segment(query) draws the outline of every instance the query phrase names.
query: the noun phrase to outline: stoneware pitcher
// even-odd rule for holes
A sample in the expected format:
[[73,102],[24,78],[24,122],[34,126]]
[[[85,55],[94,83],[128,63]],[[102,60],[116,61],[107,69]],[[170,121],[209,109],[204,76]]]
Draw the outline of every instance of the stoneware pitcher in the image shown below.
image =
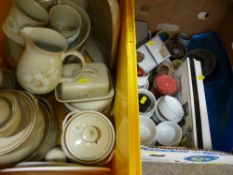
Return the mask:
[[[69,81],[74,81],[83,71],[85,64],[84,57],[80,52],[76,51],[66,51],[68,46],[66,39],[59,33],[53,30],[48,28],[38,27],[24,27],[20,32],[26,44],[26,47],[18,63],[16,71],[18,80],[21,86],[28,91],[35,94],[45,94],[53,90],[59,83]],[[72,75],[66,76],[62,76],[63,70],[63,62],[67,56],[75,56],[80,64],[72,73]]]

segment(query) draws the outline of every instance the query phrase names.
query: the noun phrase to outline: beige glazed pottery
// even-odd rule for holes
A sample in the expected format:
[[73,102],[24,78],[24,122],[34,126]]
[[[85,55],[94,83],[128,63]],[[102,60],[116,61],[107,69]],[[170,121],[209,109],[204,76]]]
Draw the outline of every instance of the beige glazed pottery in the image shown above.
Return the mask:
[[79,35],[69,46],[70,49],[81,50],[83,45],[84,45],[88,38],[91,31],[91,22],[89,16],[86,11],[78,4],[82,1],[65,0],[57,0],[57,3],[60,4],[68,5],[72,7],[80,14],[82,22]]
[[[109,80],[109,75],[107,67],[102,63],[90,63],[86,65],[84,70],[76,80],[71,82],[66,82],[62,83],[57,87],[61,93],[61,98],[64,100],[68,100],[83,99],[99,97],[106,96],[109,92],[110,85]],[[71,74],[68,72],[72,71],[73,67],[75,68],[75,64],[70,64],[70,66],[65,66],[63,74],[65,71],[67,75]]]
[[51,28],[57,31],[61,34],[66,38],[69,45],[72,45],[73,43],[78,37],[79,36],[82,24],[82,20],[81,16],[78,11],[71,7],[72,6],[61,4],[60,4],[53,6],[49,11],[49,17],[50,21],[49,24]]
[[43,113],[43,117],[44,115],[46,125],[45,126],[45,130],[44,135],[40,144],[38,147],[25,161],[39,161],[43,159],[46,155],[48,151],[52,148],[56,146],[57,137],[58,133],[58,124],[54,113],[51,105],[46,99],[41,97],[37,97],[39,105],[40,108]]
[[[65,38],[60,34],[52,29],[37,27],[24,27],[20,32],[24,39],[26,43],[26,47],[18,63],[16,71],[18,81],[23,88],[32,93],[37,94],[45,94],[55,89],[56,86],[61,82],[72,81],[76,79],[83,70],[85,63],[83,55],[77,51],[66,51],[68,45]],[[76,60],[81,63],[81,70],[79,65],[76,72],[70,77],[62,76],[63,62],[67,56],[71,56],[75,56]]]
[[12,6],[4,22],[3,23],[2,28],[4,32],[9,38],[18,43],[23,45],[24,43],[23,39],[22,38],[19,34],[19,32],[23,27],[28,26],[41,26],[45,25],[48,21],[49,20],[48,16],[48,12],[39,4],[36,1],[32,0],[14,0],[16,1],[12,1]]
[[70,160],[76,162],[83,164],[98,164],[102,163],[109,162],[109,158],[114,154],[112,153],[115,141],[115,132],[112,124],[108,118],[102,114],[98,112],[92,111],[84,111],[82,112],[72,112],[67,115],[63,122],[62,146],[63,151]]
[[10,94],[5,94],[4,92],[0,92],[0,137],[6,137],[10,135],[17,129],[20,124],[21,118],[21,110],[19,106],[18,102],[14,95]]
[[6,136],[0,137],[0,166],[4,166],[22,161],[35,151],[39,145],[43,137],[45,129],[45,120],[42,112],[38,106],[38,102],[33,95],[29,93],[21,91],[7,90],[3,92],[6,94],[10,94],[14,95],[17,99],[22,112],[22,116],[20,124],[16,131],[10,135]]

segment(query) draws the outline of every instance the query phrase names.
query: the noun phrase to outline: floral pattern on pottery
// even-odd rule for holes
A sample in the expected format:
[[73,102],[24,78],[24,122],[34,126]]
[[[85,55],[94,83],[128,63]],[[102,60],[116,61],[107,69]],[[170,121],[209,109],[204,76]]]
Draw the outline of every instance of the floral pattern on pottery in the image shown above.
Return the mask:
[[[45,94],[50,92],[55,89],[58,84],[62,82],[75,80],[82,72],[85,65],[85,61],[83,56],[80,52],[71,50],[72,51],[66,51],[68,46],[66,40],[62,35],[55,31],[51,29],[38,27],[26,27],[22,29],[20,33],[23,37],[26,43],[26,47],[19,60],[16,70],[17,79],[20,85],[25,89],[30,92],[34,94]],[[68,56],[77,56],[77,62],[82,64],[82,69],[78,65],[76,69],[80,71],[78,71],[73,75],[65,77],[64,78],[62,74],[63,70],[63,60]]]
[[56,80],[56,76],[58,73],[58,71],[49,71],[47,72],[43,72],[31,74],[26,74],[24,77],[25,84],[26,84],[28,88],[33,90],[40,91],[48,91],[50,89],[51,83],[52,82]]

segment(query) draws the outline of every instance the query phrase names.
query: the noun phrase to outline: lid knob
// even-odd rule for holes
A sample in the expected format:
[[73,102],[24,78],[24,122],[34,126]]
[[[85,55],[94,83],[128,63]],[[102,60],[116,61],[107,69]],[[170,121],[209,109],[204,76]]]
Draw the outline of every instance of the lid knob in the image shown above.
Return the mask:
[[89,126],[85,128],[84,127],[84,131],[83,129],[81,136],[82,134],[82,138],[85,142],[89,143],[92,143],[97,141],[99,137],[99,131],[97,127],[93,126]]

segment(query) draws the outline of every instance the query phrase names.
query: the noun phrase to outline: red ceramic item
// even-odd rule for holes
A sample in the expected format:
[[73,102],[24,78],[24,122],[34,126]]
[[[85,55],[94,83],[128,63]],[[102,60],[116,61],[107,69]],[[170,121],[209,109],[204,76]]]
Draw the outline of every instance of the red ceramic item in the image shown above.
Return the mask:
[[154,80],[154,87],[155,93],[157,96],[172,95],[176,95],[179,89],[179,86],[177,81],[175,77],[168,75],[164,74],[162,75],[156,76]]

